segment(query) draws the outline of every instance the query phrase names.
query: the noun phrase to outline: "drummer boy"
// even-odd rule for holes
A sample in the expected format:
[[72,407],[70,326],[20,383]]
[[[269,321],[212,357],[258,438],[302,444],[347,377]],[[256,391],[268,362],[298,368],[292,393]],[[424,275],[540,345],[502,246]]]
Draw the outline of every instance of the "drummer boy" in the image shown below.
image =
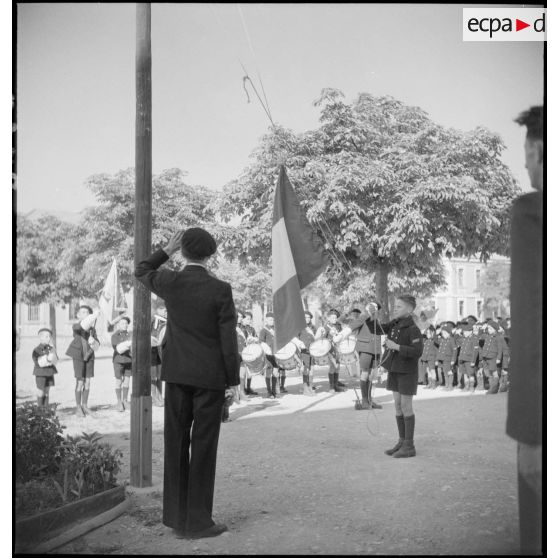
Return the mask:
[[[318,329],[316,336],[317,339],[322,338],[328,338],[334,345],[340,342],[351,333],[351,329],[342,325],[339,320],[340,314],[338,310],[334,309],[330,309],[327,314],[327,323]],[[344,387],[339,381],[339,370],[340,366],[335,349],[332,349],[332,356],[330,360],[330,369],[328,375],[330,388],[329,392],[340,392],[345,391]]]
[[277,398],[276,388],[277,382],[277,377],[279,374],[277,364],[273,352],[275,332],[274,331],[274,316],[272,312],[266,313],[264,325],[259,334],[259,340],[266,354],[267,364],[265,370],[265,381],[269,399],[270,398]]

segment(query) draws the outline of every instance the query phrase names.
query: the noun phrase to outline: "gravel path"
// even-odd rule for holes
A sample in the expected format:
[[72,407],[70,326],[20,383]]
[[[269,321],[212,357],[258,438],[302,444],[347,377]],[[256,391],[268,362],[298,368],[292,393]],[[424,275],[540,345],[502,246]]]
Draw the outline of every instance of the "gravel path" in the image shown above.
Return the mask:
[[[417,458],[396,460],[382,453],[395,442],[396,434],[392,396],[382,389],[375,392],[385,409],[374,412],[355,412],[352,407],[353,392],[330,395],[322,381],[318,396],[312,399],[296,394],[301,385],[296,377],[286,381],[291,393],[275,401],[256,398],[232,408],[232,422],[223,425],[220,440],[214,510],[215,520],[228,524],[230,531],[216,538],[197,541],[178,540],[161,524],[162,486],[162,409],[154,408],[153,453],[153,488],[129,491],[133,507],[122,517],[56,550],[56,553],[149,554],[464,554],[518,554],[516,466],[516,444],[505,436],[506,394],[492,396],[433,392],[420,388],[415,406]],[[105,440],[125,451],[122,480],[127,480],[129,455],[128,413],[117,414],[100,405],[87,425],[71,416],[69,408],[59,413],[69,430],[94,428],[105,433]]]

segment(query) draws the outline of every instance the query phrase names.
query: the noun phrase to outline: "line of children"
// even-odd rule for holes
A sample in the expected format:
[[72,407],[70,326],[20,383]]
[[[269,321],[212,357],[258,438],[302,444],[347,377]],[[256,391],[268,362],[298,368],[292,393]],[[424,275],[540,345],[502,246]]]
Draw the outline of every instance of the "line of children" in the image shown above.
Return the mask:
[[489,319],[480,324],[475,316],[470,316],[457,323],[449,321],[433,326],[429,326],[423,333],[424,340],[423,351],[420,361],[421,372],[419,376],[420,382],[431,390],[443,385],[445,390],[460,389],[472,392],[487,389],[486,394],[494,394],[507,391],[509,386],[508,371],[510,360],[510,352],[508,343],[510,326],[509,321]]

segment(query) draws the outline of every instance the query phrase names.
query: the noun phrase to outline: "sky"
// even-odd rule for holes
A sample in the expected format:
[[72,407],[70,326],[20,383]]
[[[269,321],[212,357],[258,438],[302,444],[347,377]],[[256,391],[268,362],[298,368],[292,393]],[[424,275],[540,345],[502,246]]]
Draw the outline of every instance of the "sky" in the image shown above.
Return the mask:
[[[152,4],[153,172],[175,167],[189,172],[189,182],[218,189],[241,173],[260,137],[267,132],[269,121],[252,93],[249,104],[243,86],[241,60],[256,83],[260,71],[275,122],[298,132],[318,127],[319,111],[311,105],[325,86],[341,89],[349,102],[361,92],[391,96],[426,110],[435,122],[467,131],[481,125],[501,135],[507,147],[503,157],[524,190],[529,189],[523,151],[525,129],[512,122],[519,112],[543,101],[543,42],[462,42],[462,5],[408,4]],[[17,8],[17,196],[18,212],[35,210],[77,212],[96,201],[84,185],[86,178],[97,173],[113,173],[134,165],[135,111],[135,4],[42,4],[20,4]],[[241,13],[249,34],[243,31]]]

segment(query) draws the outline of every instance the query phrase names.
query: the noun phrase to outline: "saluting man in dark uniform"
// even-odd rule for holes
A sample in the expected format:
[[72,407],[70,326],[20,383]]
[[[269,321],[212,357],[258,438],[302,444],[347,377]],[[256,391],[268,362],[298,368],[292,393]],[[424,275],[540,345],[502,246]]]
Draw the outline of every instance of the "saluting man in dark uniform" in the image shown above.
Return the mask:
[[[226,525],[215,524],[212,515],[218,441],[225,395],[233,393],[238,401],[240,380],[239,373],[240,365],[236,333],[236,314],[231,285],[210,274],[206,268],[207,262],[217,249],[215,239],[205,229],[191,228],[183,232],[175,233],[164,250],[158,250],[137,265],[135,272],[136,278],[150,290],[165,300],[168,318],[162,362],[162,379],[166,382],[165,397],[163,523],[172,528],[177,537],[194,539],[216,536],[227,530]],[[180,249],[187,263],[181,271],[157,269]]]
[[[355,407],[357,410],[374,408],[375,409],[382,409],[381,405],[372,400],[371,393],[372,382],[377,378],[371,378],[372,370],[378,367],[380,362],[381,348],[381,332],[370,329],[359,308],[354,308],[351,312],[352,318],[349,322],[348,327],[352,330],[352,334],[357,336],[357,340],[356,349],[359,355],[360,377],[360,384],[362,400],[362,405]],[[376,302],[378,309],[382,306]]]
[[416,299],[410,295],[401,295],[395,300],[394,311],[395,319],[385,324],[379,324],[376,318],[378,311],[371,306],[367,306],[368,317],[366,322],[372,330],[381,331],[388,337],[385,343],[386,349],[390,352],[383,360],[383,365],[388,371],[387,389],[393,391],[397,424],[399,435],[399,440],[393,449],[386,450],[386,454],[399,458],[414,457],[416,453],[414,441],[415,417],[412,402],[413,396],[417,394],[418,378],[418,363],[423,351],[422,335],[411,314],[416,307]]

